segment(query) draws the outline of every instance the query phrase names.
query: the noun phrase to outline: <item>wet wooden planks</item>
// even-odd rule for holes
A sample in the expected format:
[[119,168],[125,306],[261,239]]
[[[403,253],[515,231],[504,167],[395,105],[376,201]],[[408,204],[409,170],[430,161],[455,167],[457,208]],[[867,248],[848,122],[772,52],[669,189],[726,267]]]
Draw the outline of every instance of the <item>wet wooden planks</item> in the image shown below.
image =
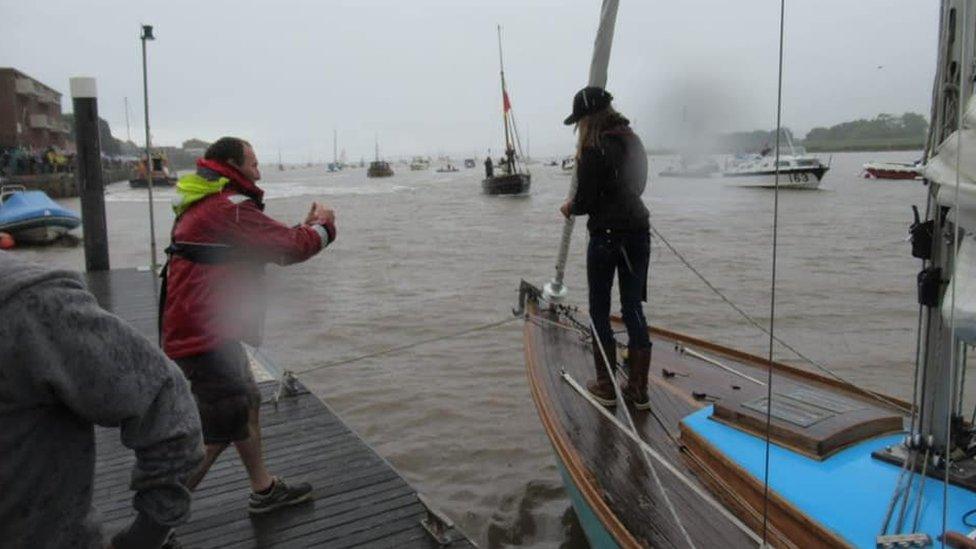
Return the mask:
[[[177,530],[180,542],[187,547],[298,547],[318,546],[339,547],[439,547],[419,522],[427,513],[414,490],[394,469],[359,438],[327,406],[302,387],[297,395],[282,399],[276,408],[270,400],[277,386],[273,381],[259,384],[264,400],[261,410],[265,457],[270,471],[294,482],[310,482],[314,488],[314,501],[253,519],[246,511],[249,489],[245,470],[233,449],[228,449],[215,464],[195,494],[191,519]],[[133,518],[129,477],[134,460],[133,452],[121,445],[117,429],[96,429],[97,457],[94,502],[109,533],[123,527]],[[102,306],[132,323],[146,338],[156,341],[156,305],[157,279],[148,272],[131,269],[88,274],[88,285]],[[449,547],[472,547],[471,543],[454,530],[448,534],[456,539]]]
[[[597,496],[628,531],[636,545],[660,547],[687,546],[686,534],[697,547],[749,547],[752,541],[715,510],[703,503],[700,497],[658,463],[651,461],[652,470],[642,458],[640,449],[604,418],[562,379],[561,372],[565,371],[582,384],[593,377],[593,359],[575,331],[558,328],[551,322],[530,322],[526,322],[526,335],[533,361],[529,368],[530,380],[548,405],[544,412],[553,422],[548,429],[551,439],[554,433],[566,441],[568,458],[581,466],[580,474],[599,490]],[[653,399],[663,399],[668,405],[655,404],[660,422],[648,413],[635,414],[635,422],[645,441],[668,460],[690,474],[683,464],[679,443],[671,438],[678,435],[677,421],[702,404],[686,400],[657,384],[652,384],[649,390]],[[617,410],[617,417],[624,421],[621,411]]]
[[[593,362],[585,336],[548,311],[531,311],[525,326],[526,357],[530,381],[544,425],[562,462],[575,461],[579,466],[569,473],[609,532],[616,534],[614,523],[622,523],[626,535],[616,537],[623,544],[648,545],[661,546],[684,545],[685,530],[696,546],[755,546],[754,541],[696,493],[705,485],[756,532],[762,529],[761,504],[746,499],[746,491],[725,465],[717,466],[712,456],[686,438],[681,428],[683,418],[707,405],[743,407],[765,396],[766,360],[659,329],[651,329],[654,349],[649,378],[649,393],[652,411],[633,414],[637,430],[644,441],[693,481],[688,485],[652,460],[650,466],[641,459],[639,450],[562,379],[563,370],[581,383],[593,377]],[[899,412],[882,405],[866,392],[798,369],[776,364],[774,398],[792,398],[800,404],[816,401],[817,408],[831,413],[806,426],[786,421],[794,418],[788,414],[773,414],[773,442],[782,446],[804,434],[800,442],[823,443],[822,456],[845,443],[844,435],[858,439],[901,427]],[[826,543],[823,537],[803,537],[812,530],[807,522],[779,520],[782,509],[774,494],[769,534],[776,544],[790,545],[790,540],[814,540],[803,547]],[[613,412],[623,421],[621,406]],[[777,428],[787,435],[776,437]]]

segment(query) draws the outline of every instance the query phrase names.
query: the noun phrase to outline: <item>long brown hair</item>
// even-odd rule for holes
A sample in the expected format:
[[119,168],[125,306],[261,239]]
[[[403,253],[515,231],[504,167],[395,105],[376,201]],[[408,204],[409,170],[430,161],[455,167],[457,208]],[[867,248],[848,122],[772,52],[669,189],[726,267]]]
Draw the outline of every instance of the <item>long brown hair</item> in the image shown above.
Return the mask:
[[576,156],[578,160],[583,147],[599,147],[601,133],[619,122],[622,117],[612,106],[608,106],[601,111],[585,116],[579,120],[576,126],[578,137]]

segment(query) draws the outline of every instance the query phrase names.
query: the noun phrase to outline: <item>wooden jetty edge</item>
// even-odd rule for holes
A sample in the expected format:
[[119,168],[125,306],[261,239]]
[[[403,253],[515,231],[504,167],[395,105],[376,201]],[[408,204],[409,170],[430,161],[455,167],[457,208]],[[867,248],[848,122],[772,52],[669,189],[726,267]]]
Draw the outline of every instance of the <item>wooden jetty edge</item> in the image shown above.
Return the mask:
[[[278,385],[273,380],[259,383],[264,399],[261,411],[265,458],[271,472],[296,481],[308,481],[314,486],[314,501],[263,516],[251,518],[246,509],[249,488],[245,471],[233,448],[226,451],[209,472],[195,494],[190,521],[177,529],[178,538],[185,547],[297,547],[316,546],[341,547],[471,547],[475,546],[448,521],[432,528],[442,537],[439,542],[426,528],[442,519],[427,509],[418,494],[390,464],[373,450],[324,403],[299,384],[297,394],[281,399],[275,407],[272,398]],[[156,277],[147,271],[130,269],[87,273],[88,286],[103,307],[131,323],[150,340],[156,342]],[[120,443],[117,430],[98,428],[96,435],[97,456],[94,501],[108,534],[124,526],[133,518],[129,478],[135,455]]]

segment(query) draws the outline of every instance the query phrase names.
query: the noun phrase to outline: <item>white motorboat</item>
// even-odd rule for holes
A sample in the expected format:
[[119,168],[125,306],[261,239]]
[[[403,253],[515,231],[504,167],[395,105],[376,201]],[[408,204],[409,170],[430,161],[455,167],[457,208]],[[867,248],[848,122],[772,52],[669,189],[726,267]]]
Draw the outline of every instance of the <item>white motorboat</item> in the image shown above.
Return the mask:
[[776,173],[778,167],[779,177],[779,188],[784,189],[817,189],[829,168],[829,164],[824,164],[818,157],[806,153],[804,147],[794,147],[791,140],[787,139],[786,147],[781,147],[778,161],[774,152],[768,148],[758,153],[728,160],[721,176],[729,178],[737,178],[743,187],[772,188],[776,185]]

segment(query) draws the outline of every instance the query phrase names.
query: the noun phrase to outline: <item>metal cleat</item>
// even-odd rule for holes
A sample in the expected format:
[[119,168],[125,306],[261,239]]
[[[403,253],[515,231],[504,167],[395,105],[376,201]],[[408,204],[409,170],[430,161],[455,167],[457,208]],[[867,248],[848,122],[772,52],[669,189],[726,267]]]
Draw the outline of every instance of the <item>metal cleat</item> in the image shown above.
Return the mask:
[[418,493],[417,498],[424,507],[426,512],[426,516],[420,520],[421,524],[424,528],[438,544],[442,547],[449,545],[460,538],[451,534],[455,527],[453,521],[433,507],[425,497]]
[[298,381],[293,372],[285,370],[278,382],[277,389],[273,398],[273,405],[275,410],[278,411],[278,404],[282,397],[288,397],[297,395],[301,392],[298,385]]

